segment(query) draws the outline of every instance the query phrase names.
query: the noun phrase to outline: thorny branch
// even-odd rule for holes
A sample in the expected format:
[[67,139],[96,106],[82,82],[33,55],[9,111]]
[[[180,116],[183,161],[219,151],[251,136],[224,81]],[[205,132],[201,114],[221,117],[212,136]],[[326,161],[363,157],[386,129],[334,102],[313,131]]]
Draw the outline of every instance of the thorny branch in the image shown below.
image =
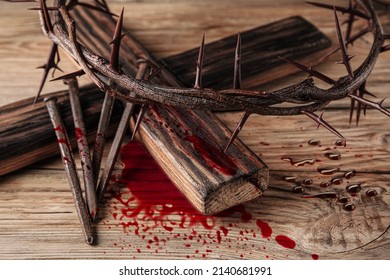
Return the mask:
[[[334,10],[336,28],[339,40],[339,46],[343,59],[341,63],[345,65],[348,75],[335,79],[326,76],[312,69],[291,61],[287,61],[315,77],[327,81],[331,86],[327,89],[318,88],[311,77],[297,84],[271,92],[246,90],[236,86],[230,89],[218,90],[202,87],[201,78],[203,55],[203,42],[200,48],[195,84],[194,88],[176,88],[158,85],[136,79],[120,71],[113,70],[108,60],[90,51],[87,46],[81,45],[77,40],[76,32],[77,24],[69,15],[67,11],[73,5],[81,4],[77,1],[55,0],[53,7],[48,8],[43,0],[39,0],[43,25],[42,28],[50,39],[76,60],[82,69],[101,90],[119,99],[136,104],[150,104],[157,103],[191,109],[210,110],[244,110],[244,122],[250,114],[271,115],[278,115],[282,116],[303,114],[314,119],[314,111],[321,110],[332,101],[339,100],[347,97],[351,97],[351,118],[356,102],[363,103],[362,96],[355,98],[357,93],[362,94],[367,79],[374,67],[380,53],[390,49],[389,45],[384,42],[390,36],[383,32],[379,19],[370,0],[357,0],[354,5],[350,2],[348,8],[310,2],[310,3],[320,7]],[[351,58],[347,52],[347,45],[369,32],[372,33],[374,39],[369,54],[358,69],[353,70],[349,62]],[[345,40],[340,27],[337,12],[345,13],[349,15],[347,39]],[[367,21],[367,27],[352,35],[352,23],[358,18]],[[98,8],[111,14],[101,1],[95,1]],[[238,75],[234,75],[234,85],[240,85]],[[335,134],[334,129],[328,124],[327,128]],[[358,105],[358,117],[359,119],[361,105]],[[243,127],[242,122],[238,127],[238,132]],[[321,117],[317,116],[317,120],[323,121]],[[105,81],[100,77],[106,77]],[[236,137],[237,132],[232,138]]]

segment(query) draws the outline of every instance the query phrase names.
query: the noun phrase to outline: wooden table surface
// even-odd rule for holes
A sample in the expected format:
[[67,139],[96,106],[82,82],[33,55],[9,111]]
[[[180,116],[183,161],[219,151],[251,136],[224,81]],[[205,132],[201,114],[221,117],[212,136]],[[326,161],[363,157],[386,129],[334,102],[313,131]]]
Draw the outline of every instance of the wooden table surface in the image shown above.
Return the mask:
[[[241,140],[266,162],[270,170],[270,186],[263,197],[247,203],[215,217],[204,217],[193,211],[155,166],[142,166],[148,155],[141,151],[134,155],[135,159],[124,164],[118,161],[115,181],[111,187],[113,192],[100,206],[102,218],[96,225],[98,244],[90,247],[84,243],[68,184],[59,158],[53,158],[0,178],[0,259],[127,259],[131,258],[154,259],[342,259],[390,259],[390,168],[390,125],[387,117],[369,108],[357,127],[349,124],[349,99],[329,104],[323,116],[348,139],[346,147],[335,145],[337,138],[323,128],[316,129],[316,124],[305,116],[283,117],[251,116],[240,136]],[[331,12],[319,10],[300,1],[280,1],[258,0],[233,1],[154,0],[150,1],[108,1],[113,11],[117,12],[125,5],[125,26],[159,59],[197,46],[204,31],[210,41],[280,19],[299,14],[312,22],[331,38],[335,38],[334,20]],[[32,96],[36,93],[42,72],[34,69],[45,62],[50,43],[41,33],[37,13],[26,10],[35,4],[0,2],[0,106]],[[367,86],[379,99],[388,96],[390,83],[390,52],[382,54]],[[297,183],[305,186],[305,194],[318,194],[328,191],[336,191],[348,198],[357,208],[353,211],[347,211],[333,198],[303,198],[301,193],[295,193],[291,190]],[[370,36],[356,42],[350,52],[357,55],[352,62],[354,68],[361,62],[370,46]],[[317,68],[335,78],[346,74],[342,66],[334,63],[340,58],[336,55]],[[266,91],[302,80],[307,75],[299,74],[263,86]],[[347,170],[356,170],[356,176],[326,188],[320,187],[321,183],[343,175]],[[220,113],[219,117],[232,129],[238,119],[240,113]],[[122,166],[137,166],[137,173],[125,178],[132,182],[123,185]],[[296,160],[314,159],[316,163],[299,166],[292,166],[285,158]],[[352,184],[362,184],[362,190],[354,196],[347,193],[346,187]],[[319,174],[318,168],[335,167],[341,170],[333,175]],[[63,54],[60,67],[66,72],[75,69]],[[53,91],[65,87],[60,83],[49,83],[43,92]],[[330,151],[340,154],[340,160],[330,160],[324,154]],[[158,175],[153,189],[139,186],[151,186],[150,174]],[[293,184],[284,179],[289,176],[295,176],[299,182]],[[366,190],[375,190],[378,194],[373,197],[366,196]],[[321,145],[309,145],[308,140],[321,140]],[[124,148],[123,153],[137,145],[131,143]],[[162,186],[166,186],[168,193],[160,192]],[[348,1],[335,1],[346,6]],[[388,12],[383,17],[389,22]],[[84,77],[81,83],[88,83]]]

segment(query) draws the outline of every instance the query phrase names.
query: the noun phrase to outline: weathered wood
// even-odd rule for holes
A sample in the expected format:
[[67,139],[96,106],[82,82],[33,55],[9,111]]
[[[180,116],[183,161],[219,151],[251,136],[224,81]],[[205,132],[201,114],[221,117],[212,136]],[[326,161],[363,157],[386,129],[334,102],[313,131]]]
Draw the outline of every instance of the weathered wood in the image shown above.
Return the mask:
[[[55,155],[59,154],[57,141],[44,103],[39,103],[33,106],[33,98],[29,98],[21,101],[4,106],[0,108],[0,175],[6,174]],[[89,86],[81,89],[80,93],[81,105],[84,111],[88,142],[92,144],[96,130],[96,124],[99,118],[103,99],[103,94],[99,92],[95,86]],[[58,104],[64,120],[73,147],[77,146],[74,127],[69,100],[68,91],[62,91],[43,96],[58,96]],[[113,117],[110,123],[109,135],[113,135],[122,111],[122,104],[116,103]]]
[[[348,140],[346,147],[338,147],[342,159],[334,162],[324,156],[325,148],[334,148],[335,136],[303,116],[274,118],[251,115],[239,138],[266,162],[270,169],[270,186],[263,197],[244,204],[223,216],[209,216],[207,226],[195,220],[204,218],[195,212],[192,219],[180,212],[161,217],[162,204],[169,200],[189,208],[175,188],[168,188],[166,192],[155,192],[150,188],[141,188],[143,197],[160,199],[160,205],[153,206],[151,202],[142,204],[130,192],[126,184],[143,187],[147,183],[164,188],[167,179],[153,177],[159,168],[139,164],[146,159],[147,152],[134,157],[136,168],[125,177],[121,176],[123,165],[118,163],[111,187],[116,196],[109,196],[100,207],[104,219],[96,225],[99,236],[98,247],[85,246],[80,239],[81,231],[73,205],[72,199],[60,159],[48,160],[0,178],[0,259],[7,259],[212,259],[314,259],[345,259],[378,260],[389,259],[390,241],[389,228],[390,206],[389,145],[389,119],[378,112],[367,110],[367,116],[362,118],[359,127],[348,124],[350,99],[332,103],[325,109],[324,118],[338,129]],[[253,0],[235,1],[182,0],[156,1],[126,1],[125,21],[140,40],[160,58],[198,46],[201,33],[205,32],[210,41],[283,18],[299,14],[310,20],[330,37],[335,36],[334,20],[331,14],[297,0]],[[41,33],[36,14],[26,10],[31,3],[14,4],[2,2],[0,26],[10,26],[0,31],[0,78],[1,90],[0,101],[3,105],[35,94],[42,72],[32,70],[45,60],[48,41]],[[347,184],[365,182],[378,191],[378,196],[370,198],[365,196],[366,187],[352,199],[356,205],[355,211],[347,212],[333,199],[304,199],[301,194],[291,192],[294,183],[283,181],[284,176],[296,176],[299,184],[306,178],[313,179],[313,185],[305,186],[306,194],[314,194],[329,190],[345,193]],[[370,78],[368,87],[380,100],[388,95],[390,53],[384,53]],[[338,166],[343,169],[355,168],[357,172],[356,176],[340,185],[336,185],[324,190],[318,185],[334,176],[318,174],[317,168],[325,165]],[[315,68],[334,78],[345,75],[345,68],[335,63],[341,58],[336,54],[327,62]],[[351,61],[354,67],[359,65],[370,46],[369,36],[355,42],[349,51],[355,56]],[[308,75],[302,73],[263,85],[261,89],[270,90],[300,81]],[[315,158],[323,160],[315,164],[296,167],[281,159],[287,155],[296,159]],[[232,129],[241,113],[222,113],[217,116]],[[294,249],[284,248],[275,241],[277,235],[284,235],[297,242]],[[257,220],[267,223],[272,230],[270,238],[264,238],[260,226],[266,227]],[[113,11],[119,14],[124,1],[109,1]],[[321,139],[321,147],[308,145],[310,139]],[[128,208],[119,201],[120,194],[130,199]],[[50,92],[63,85],[51,83],[44,90]],[[143,219],[145,213],[152,213],[161,220]],[[338,5],[348,5],[346,0],[327,2]],[[130,209],[142,209],[139,213],[125,211]],[[135,225],[129,223],[138,223],[139,229],[137,236]],[[62,58],[61,67],[68,59]],[[163,226],[172,226],[170,232]],[[384,19],[390,19],[388,12]],[[179,227],[184,219],[184,227]]]
[[[260,85],[288,75],[294,72],[298,72],[295,67],[276,67],[285,64],[278,56],[296,60],[315,61],[315,57],[309,55],[315,53],[318,57],[318,52],[327,48],[331,43],[329,39],[312,24],[300,16],[296,16],[284,19],[240,33],[242,44],[241,64],[242,70],[242,77],[244,81],[243,88],[258,88]],[[208,44],[205,49],[203,69],[203,87],[207,88],[210,87],[219,89],[232,87],[233,83],[234,53],[236,45],[237,36],[233,35]],[[189,67],[190,62],[196,61],[199,48],[194,49],[166,58],[162,59],[162,63],[188,87],[194,86],[194,80],[196,67]]]

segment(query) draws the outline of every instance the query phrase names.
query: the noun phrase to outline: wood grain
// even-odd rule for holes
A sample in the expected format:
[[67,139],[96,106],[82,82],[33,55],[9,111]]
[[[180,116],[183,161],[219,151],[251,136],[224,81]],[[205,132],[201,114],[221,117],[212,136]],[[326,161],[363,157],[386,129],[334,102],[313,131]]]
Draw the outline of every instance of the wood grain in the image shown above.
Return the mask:
[[[270,169],[270,186],[262,198],[244,204],[225,216],[209,217],[210,227],[200,223],[179,225],[184,216],[177,212],[165,218],[165,223],[174,226],[170,233],[162,225],[143,219],[144,211],[131,218],[124,216],[120,219],[122,211],[128,208],[118,201],[118,196],[108,196],[101,206],[104,219],[96,225],[99,235],[99,246],[87,247],[80,238],[81,232],[60,159],[51,159],[0,178],[0,259],[246,259],[312,259],[315,254],[321,259],[348,259],[375,260],[390,259],[389,210],[389,119],[379,113],[369,109],[358,127],[348,124],[349,99],[329,104],[323,117],[335,126],[348,140],[346,147],[336,147],[341,154],[341,161],[332,161],[324,156],[326,148],[334,149],[335,137],[323,128],[317,129],[315,123],[303,116],[276,118],[251,116],[239,138],[266,162]],[[207,38],[211,41],[276,20],[299,14],[315,24],[328,36],[334,38],[335,34],[333,17],[329,14],[298,1],[283,0],[277,1],[198,1],[170,0],[168,1],[126,2],[126,24],[141,42],[159,58],[181,52],[197,46],[202,33],[206,31]],[[31,4],[13,4],[2,2],[0,12],[0,26],[13,26],[0,32],[0,57],[5,68],[0,67],[1,104],[6,104],[35,94],[41,72],[31,71],[43,62],[50,44],[42,35],[35,15],[23,10]],[[364,190],[355,196],[348,196],[356,205],[355,211],[347,212],[333,199],[304,199],[301,194],[290,192],[295,184],[284,181],[284,176],[296,176],[299,183],[308,178],[313,179],[313,185],[305,187],[305,194],[317,194],[329,190],[346,194],[345,186],[354,183],[365,182]],[[369,80],[369,89],[380,98],[388,96],[390,53],[384,53]],[[328,165],[346,170],[356,168],[356,176],[328,189],[320,188],[320,183],[334,177],[319,174],[316,168]],[[335,54],[329,61],[316,68],[334,78],[345,75],[345,69],[336,63],[340,54]],[[354,43],[350,53],[357,55],[352,61],[354,68],[363,59],[372,39],[368,36]],[[297,74],[262,86],[266,90],[278,88],[303,79],[307,74]],[[120,182],[122,166],[118,163],[115,179],[118,183],[112,185],[112,193],[132,197],[127,188]],[[297,159],[314,158],[322,160],[314,164],[295,167],[280,158],[293,157]],[[218,117],[232,129],[240,113],[218,113]],[[288,236],[297,243],[294,249],[283,248],[275,239],[280,235]],[[257,220],[267,223],[273,231],[269,238],[264,238]],[[156,171],[144,169],[133,173],[138,179],[147,178]],[[124,231],[123,223],[138,222],[140,229],[137,236],[134,225]],[[110,1],[113,11],[120,12],[123,1]],[[370,198],[364,194],[369,187],[377,190],[378,196]],[[309,139],[319,139],[322,147],[308,145]],[[329,4],[345,5],[347,1],[333,1]],[[390,18],[388,14],[381,18],[388,23]],[[152,193],[145,188],[144,195]],[[146,226],[155,226],[145,231]],[[158,213],[160,206],[153,209]],[[62,85],[48,85],[55,88]],[[133,199],[133,206],[139,205]],[[225,236],[223,229],[228,230]]]
[[[240,33],[242,44],[241,58],[242,76],[245,88],[259,88],[260,85],[288,75],[297,71],[296,67],[276,67],[281,65],[290,66],[278,57],[283,57],[295,60],[310,60],[315,61],[315,56],[320,57],[323,50],[329,47],[331,43],[329,39],[313,25],[301,17],[297,16],[284,19]],[[234,55],[237,39],[237,35],[230,36],[208,44],[205,48],[203,71],[203,86],[219,89],[227,88],[232,86],[232,79],[234,64]],[[188,67],[189,62],[196,61],[199,49],[199,47],[161,60],[163,64],[188,87],[192,87],[194,83],[194,79],[196,71],[196,67]]]

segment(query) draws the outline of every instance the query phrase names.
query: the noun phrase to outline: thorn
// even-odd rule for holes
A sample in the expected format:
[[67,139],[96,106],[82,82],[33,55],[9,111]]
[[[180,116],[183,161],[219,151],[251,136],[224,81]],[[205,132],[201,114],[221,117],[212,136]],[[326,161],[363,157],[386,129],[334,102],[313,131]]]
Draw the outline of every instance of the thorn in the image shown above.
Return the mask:
[[240,89],[241,87],[241,37],[239,33],[238,32],[237,39],[237,43],[235,51],[235,58],[234,71],[233,88],[236,89]]
[[[29,8],[26,10],[35,11],[43,11],[43,9],[39,7],[35,7],[33,8]],[[59,11],[59,8],[57,7],[47,7],[47,10],[50,11]],[[35,2],[36,1],[32,1],[30,2]],[[31,1],[27,1],[29,2]]]
[[73,78],[79,77],[85,74],[84,70],[82,69],[76,71],[60,76],[50,80],[50,82],[55,81],[61,80],[65,80]]
[[[358,127],[360,119],[362,108],[362,104],[358,102],[357,103],[357,110],[356,123],[356,127]],[[363,91],[359,90],[358,91],[358,95],[359,97],[363,97],[364,93]]]
[[[364,81],[362,85],[359,87],[358,92],[358,96],[361,98],[365,97],[364,96],[364,95],[368,95],[376,98],[377,97],[366,89],[366,81]],[[358,126],[360,115],[362,108],[362,104],[359,102],[358,101],[357,108],[357,114],[356,125]],[[366,115],[365,108],[367,107],[363,105],[364,115]]]
[[324,120],[322,117],[323,114],[320,115],[322,116],[319,116],[314,113],[310,111],[304,110],[301,111],[301,112],[313,120],[327,129],[334,134],[343,139],[346,140],[340,133]]
[[366,115],[366,113],[367,105],[363,105],[363,111],[365,117]]
[[333,85],[337,82],[336,81],[325,75],[315,70],[311,67],[310,68],[306,66],[292,60],[285,58],[279,56],[279,58],[296,67],[306,72],[311,76],[312,76],[316,77],[325,82],[329,84]]
[[38,100],[45,83],[48,76],[49,72],[52,68],[57,69],[61,69],[57,66],[56,62],[57,64],[59,60],[55,61],[56,55],[56,54],[58,51],[58,47],[54,42],[50,50],[49,56],[46,63],[42,66],[41,66],[37,68],[42,68],[45,70],[44,71],[39,88],[33,103],[35,105]]
[[390,3],[382,0],[372,0],[375,2],[384,6],[385,6],[386,10],[390,5]]
[[151,66],[149,76],[147,80],[150,81],[155,77],[161,72],[161,68],[160,67],[155,69],[156,68],[152,68]]
[[196,62],[196,76],[195,81],[194,88],[202,88],[202,72],[204,53],[205,35],[204,33],[202,39],[200,46],[198,56],[198,58]]
[[44,21],[45,25],[45,28],[47,32],[53,32],[53,28],[49,14],[48,8],[47,8],[45,0],[39,0],[40,8],[41,8]]
[[60,11],[61,15],[65,22],[71,46],[73,48],[73,52],[75,60],[77,60],[79,65],[96,85],[102,91],[107,91],[107,85],[103,82],[99,76],[98,76],[90,69],[82,50],[81,46],[77,40],[77,27],[75,21],[71,17],[68,10],[65,6],[60,6]]
[[[349,45],[349,44],[351,45],[358,39],[363,36],[371,30],[371,28],[370,27],[366,27],[350,37],[349,40],[346,40],[346,44]],[[332,49],[322,57],[320,58],[318,62],[320,63],[326,60],[327,58],[335,53],[339,50],[340,50],[340,46],[338,46]]]
[[153,61],[149,59],[148,59],[143,58],[139,59],[135,62],[138,64],[146,63],[149,69],[149,75],[144,75],[144,77],[140,79],[142,79],[146,81],[150,81],[155,77],[161,72],[161,67]]
[[342,64],[344,64],[350,78],[354,78],[354,74],[350,63],[350,59],[353,58],[347,54],[347,52],[345,42],[342,34],[340,25],[336,9],[334,9],[335,20],[337,33],[338,37],[339,44],[343,59]]
[[[352,13],[350,13],[347,22],[347,28],[345,38],[347,42],[350,39],[352,31],[352,29],[355,19],[355,15]],[[353,0],[349,0],[349,4],[348,9],[351,10],[356,9],[357,5],[356,1],[353,6],[352,1]],[[348,47],[348,45],[345,46]]]
[[236,126],[231,136],[227,145],[224,150],[224,153],[227,153],[227,151],[234,141],[245,124],[250,115],[250,113],[244,112],[242,115],[240,120]]
[[381,52],[385,52],[389,50],[390,50],[390,44],[386,45],[381,48]]
[[306,3],[322,8],[333,10],[335,10],[334,9],[343,13],[353,14],[356,16],[369,20],[371,18],[362,12],[356,9],[354,9],[337,6],[326,4],[308,1],[306,1]]
[[383,113],[389,117],[390,117],[390,111],[383,107],[382,105],[385,100],[386,99],[384,99],[377,103],[354,95],[349,94],[348,96],[356,101],[361,103],[367,107],[368,106],[373,108]]
[[[353,117],[353,115],[355,108],[355,100],[353,99],[351,99],[350,112],[349,120],[349,124],[351,125]],[[357,93],[356,89],[352,94],[352,95],[356,95]]]
[[365,96],[365,94],[371,96],[375,98],[377,98],[377,97],[366,89],[366,80],[359,88],[359,92],[361,92],[361,96],[362,98],[364,94]]
[[134,138],[141,122],[142,122],[142,120],[147,108],[147,105],[145,104],[143,104],[140,109],[133,131],[132,135],[130,139],[131,142]]
[[119,56],[121,40],[123,38],[121,32],[122,34],[123,19],[124,9],[123,7],[119,18],[117,22],[114,34],[113,39],[111,42],[111,51],[110,62],[110,66],[114,71],[118,71],[119,61]]

